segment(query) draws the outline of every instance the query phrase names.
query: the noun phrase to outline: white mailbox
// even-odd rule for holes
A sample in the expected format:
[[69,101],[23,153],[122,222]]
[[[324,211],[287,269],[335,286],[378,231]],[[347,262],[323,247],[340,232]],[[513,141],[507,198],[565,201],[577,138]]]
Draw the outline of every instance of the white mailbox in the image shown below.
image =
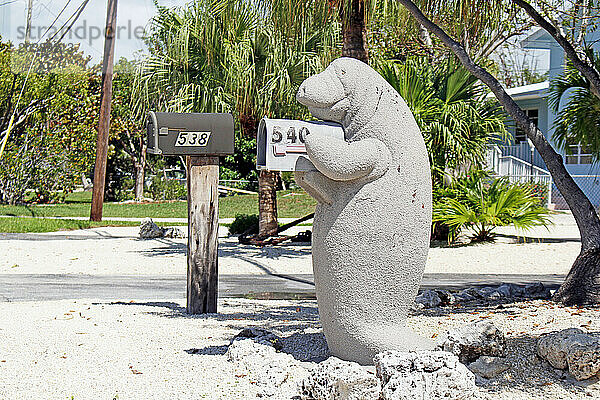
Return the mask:
[[307,157],[305,145],[305,140],[306,136],[312,133],[334,137],[344,140],[344,131],[341,125],[333,122],[274,119],[263,118],[260,122],[257,135],[257,168],[262,169],[276,171],[306,171],[308,163],[297,164],[298,159],[302,157]]

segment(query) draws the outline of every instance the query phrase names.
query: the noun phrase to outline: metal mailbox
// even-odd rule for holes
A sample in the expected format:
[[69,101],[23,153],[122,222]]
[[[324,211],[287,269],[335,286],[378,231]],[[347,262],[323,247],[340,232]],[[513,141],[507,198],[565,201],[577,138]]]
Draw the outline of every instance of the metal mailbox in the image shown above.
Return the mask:
[[234,154],[234,124],[232,115],[225,113],[181,113],[149,112],[146,122],[148,153],[167,155],[209,155],[216,156]]
[[344,131],[341,125],[333,122],[274,119],[263,118],[260,122],[257,135],[257,168],[275,171],[305,171],[312,170],[309,163],[298,163],[299,158],[307,157],[305,142],[306,136],[312,133],[334,137],[344,140]]

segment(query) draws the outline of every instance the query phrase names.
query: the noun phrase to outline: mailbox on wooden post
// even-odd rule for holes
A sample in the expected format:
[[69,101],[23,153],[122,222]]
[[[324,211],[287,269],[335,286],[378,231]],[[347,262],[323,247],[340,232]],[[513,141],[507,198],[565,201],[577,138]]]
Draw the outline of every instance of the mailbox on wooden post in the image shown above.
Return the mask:
[[190,113],[173,113],[149,112],[146,125],[148,152],[154,154],[186,156],[188,201],[188,240],[187,263],[187,312],[193,314],[217,312],[218,275],[218,198],[219,156],[234,154],[234,126],[232,114]]

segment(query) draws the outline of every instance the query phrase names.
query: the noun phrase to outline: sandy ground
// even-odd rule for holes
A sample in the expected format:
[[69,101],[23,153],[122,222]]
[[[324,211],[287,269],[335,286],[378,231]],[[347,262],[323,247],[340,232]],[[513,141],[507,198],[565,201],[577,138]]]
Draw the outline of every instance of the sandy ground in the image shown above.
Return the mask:
[[[297,341],[315,341],[315,336],[322,338],[316,305],[314,301],[263,301],[236,299],[220,300],[218,315],[190,316],[184,314],[182,300],[162,303],[133,302],[117,304],[97,303],[89,300],[44,302],[0,303],[0,399],[7,399],[209,399],[243,399],[256,398],[256,389],[251,377],[236,373],[234,366],[224,355],[231,338],[245,326],[260,326]],[[509,370],[493,380],[479,382],[479,386],[493,399],[569,399],[600,398],[600,385],[595,378],[578,383],[562,372],[551,368],[534,355],[534,342],[541,333],[573,326],[596,331],[600,330],[598,310],[565,308],[541,301],[507,304],[501,309],[481,307],[476,310],[468,308],[444,309],[411,317],[408,324],[423,336],[436,337],[452,327],[484,319],[492,320],[507,336]],[[303,362],[310,354],[295,354]]]
[[[185,299],[156,303],[126,299],[127,303],[98,303],[93,300],[0,303],[0,399],[247,399],[256,397],[256,388],[251,377],[238,373],[224,355],[230,339],[244,327],[261,326],[296,341],[322,340],[315,301],[266,301],[222,298],[219,303],[219,315],[189,316],[184,311]],[[494,399],[529,400],[600,398],[600,384],[594,379],[579,383],[541,361],[534,354],[534,342],[541,333],[571,327],[600,332],[600,310],[565,308],[541,301],[505,305],[501,308],[481,306],[476,309],[465,307],[425,312],[410,318],[409,325],[423,336],[435,338],[449,328],[482,319],[492,320],[508,337],[510,370],[493,380],[479,382],[480,388]],[[136,228],[101,228],[81,231],[5,236],[0,241],[0,274],[29,273],[104,274],[185,274],[185,239],[138,240]],[[431,248],[427,272],[452,272],[547,274],[565,274],[578,252],[579,242],[517,244],[515,239],[504,237],[494,244]],[[224,228],[220,233],[220,274],[308,273],[312,272],[309,245],[288,245],[261,249],[237,244],[237,238],[228,238]],[[526,235],[539,238],[576,239],[578,234],[571,216],[562,214],[554,217],[556,224],[548,231],[539,229]],[[302,362],[310,355],[294,354]],[[512,230],[504,228],[502,234],[516,235]]]
[[[157,275],[186,273],[186,239],[166,239],[140,240],[137,235],[138,229],[134,227],[109,227],[66,232],[6,235],[0,242],[0,274],[80,274],[103,275]],[[513,238],[499,237],[497,243],[447,247],[443,243],[430,249],[426,272],[431,273],[562,274],[566,274],[579,252],[578,233],[573,217],[568,214],[558,214],[553,217],[554,225],[548,229],[540,228],[524,233],[515,231],[511,228],[500,228],[497,232],[512,236],[523,235],[534,238],[568,239],[572,241],[552,243],[519,243]],[[268,273],[301,274],[312,273],[310,245],[294,244],[261,248],[240,245],[235,237],[228,237],[227,227],[220,227],[219,274],[264,274]],[[299,226],[285,233],[290,234],[311,228],[306,226]]]

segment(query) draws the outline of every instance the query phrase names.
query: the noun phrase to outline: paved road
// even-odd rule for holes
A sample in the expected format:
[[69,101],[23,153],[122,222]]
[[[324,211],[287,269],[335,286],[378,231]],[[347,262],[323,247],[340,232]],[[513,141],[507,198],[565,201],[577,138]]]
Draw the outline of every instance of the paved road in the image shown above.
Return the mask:
[[[0,274],[0,302],[21,301],[37,301],[71,299],[94,299],[107,301],[136,299],[153,300],[184,298],[186,288],[186,278],[182,275],[156,276],[114,276],[39,274]],[[219,279],[219,296],[224,297],[236,297],[248,295],[258,298],[314,298],[314,281],[312,275],[290,275],[275,274],[271,275],[221,275]],[[522,284],[541,282],[555,289],[564,279],[564,275],[507,275],[485,274],[476,275],[470,274],[425,274],[421,288],[459,289],[471,286],[489,286],[498,285],[504,282]]]

